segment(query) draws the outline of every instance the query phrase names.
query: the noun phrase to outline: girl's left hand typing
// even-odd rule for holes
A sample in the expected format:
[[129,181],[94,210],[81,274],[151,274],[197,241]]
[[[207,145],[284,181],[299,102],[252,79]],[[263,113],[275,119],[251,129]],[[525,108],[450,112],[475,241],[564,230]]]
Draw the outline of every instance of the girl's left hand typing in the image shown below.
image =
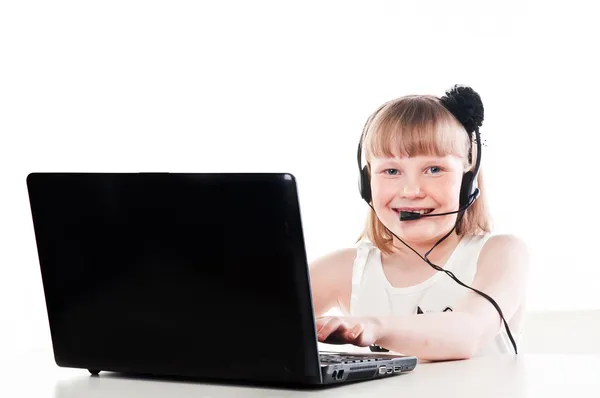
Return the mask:
[[357,346],[366,347],[372,345],[381,337],[382,329],[382,325],[378,318],[374,317],[338,316],[328,316],[316,318],[316,327],[319,342],[330,344],[351,344]]

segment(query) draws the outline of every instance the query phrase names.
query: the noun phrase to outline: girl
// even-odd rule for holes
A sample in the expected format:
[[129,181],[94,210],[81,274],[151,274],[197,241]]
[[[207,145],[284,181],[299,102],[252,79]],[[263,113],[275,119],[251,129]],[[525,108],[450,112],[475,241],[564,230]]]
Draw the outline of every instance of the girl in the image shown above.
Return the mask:
[[[339,250],[319,258],[309,266],[319,342],[337,342],[375,350],[379,347],[426,360],[466,359],[475,355],[514,352],[517,347],[508,331],[519,337],[529,261],[526,245],[513,235],[492,235],[482,179],[476,158],[481,157],[478,128],[483,120],[483,105],[478,94],[468,87],[455,86],[442,98],[426,95],[409,95],[386,103],[370,116],[365,126],[359,147],[359,167],[363,147],[366,167],[362,173],[364,197],[370,207],[366,228],[355,247]],[[481,196],[464,196],[464,175],[473,171]],[[500,312],[490,301],[453,280],[447,270],[466,285],[490,296],[496,302],[508,325],[503,324]],[[411,220],[401,220],[399,215],[409,212],[429,215]],[[344,316],[323,316],[333,309]],[[465,210],[458,211],[465,200],[470,200]]]

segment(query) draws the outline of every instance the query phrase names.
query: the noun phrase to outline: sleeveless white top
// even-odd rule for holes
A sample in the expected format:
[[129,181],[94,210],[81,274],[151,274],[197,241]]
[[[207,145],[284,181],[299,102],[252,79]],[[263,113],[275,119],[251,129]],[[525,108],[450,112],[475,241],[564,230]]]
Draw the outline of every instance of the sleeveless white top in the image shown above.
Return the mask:
[[[443,272],[437,272],[430,278],[423,282],[413,286],[398,288],[392,286],[385,275],[383,269],[380,250],[372,243],[366,239],[360,241],[357,245],[357,255],[353,264],[352,279],[352,290],[350,304],[350,316],[383,316],[416,314],[420,313],[450,311],[468,293],[472,291],[458,284],[449,276]],[[445,265],[437,264],[441,267],[452,272],[464,284],[471,286],[477,269],[477,261],[482,247],[489,238],[490,234],[478,236],[464,236],[448,259]],[[481,349],[476,355],[483,355],[515,353],[503,323],[500,328],[494,340]],[[506,318],[518,348],[519,334],[513,327],[510,320]],[[430,267],[424,261],[423,266]]]

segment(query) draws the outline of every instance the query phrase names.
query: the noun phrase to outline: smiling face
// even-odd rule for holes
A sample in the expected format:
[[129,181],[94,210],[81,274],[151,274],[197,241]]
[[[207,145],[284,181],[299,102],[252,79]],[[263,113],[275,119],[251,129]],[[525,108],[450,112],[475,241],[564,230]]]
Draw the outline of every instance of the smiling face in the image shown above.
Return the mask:
[[454,227],[457,219],[457,214],[434,217],[427,217],[410,221],[399,221],[400,210],[437,213],[454,211],[458,210],[461,184],[463,175],[470,167],[467,159],[471,142],[464,128],[440,103],[437,98],[425,96],[408,96],[387,104],[369,120],[363,143],[365,158],[369,168],[373,207],[377,217],[371,229],[372,236],[379,234],[372,231],[381,231],[381,224],[411,246],[432,246]]
[[410,221],[399,221],[400,210],[434,214],[455,211],[459,205],[459,197],[464,165],[463,159],[457,156],[451,155],[439,156],[423,155],[412,157],[398,155],[393,157],[387,156],[374,157],[370,162],[371,170],[371,186],[373,197],[373,206],[380,222],[405,242],[422,243],[435,243],[451,230],[456,221],[457,214],[434,217],[427,217]]

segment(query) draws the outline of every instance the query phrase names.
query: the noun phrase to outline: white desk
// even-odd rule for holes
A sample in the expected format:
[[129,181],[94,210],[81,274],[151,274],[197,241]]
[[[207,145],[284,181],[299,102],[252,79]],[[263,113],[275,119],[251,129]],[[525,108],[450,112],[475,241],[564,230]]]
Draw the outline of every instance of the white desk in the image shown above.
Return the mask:
[[137,379],[111,373],[101,373],[99,377],[92,377],[84,370],[63,369],[54,367],[48,362],[44,362],[45,371],[34,366],[24,366],[9,372],[9,380],[0,383],[0,397],[26,396],[64,398],[84,397],[88,398],[163,397],[173,398],[184,397],[294,397],[304,396],[325,397],[386,397],[401,396],[433,398],[447,397],[476,398],[487,397],[543,397],[547,396],[600,397],[600,355],[520,355],[517,359],[513,356],[499,357],[483,357],[462,361],[435,363],[420,363],[413,373],[400,375],[386,379],[369,381],[317,390],[302,390],[241,386],[155,379]]

